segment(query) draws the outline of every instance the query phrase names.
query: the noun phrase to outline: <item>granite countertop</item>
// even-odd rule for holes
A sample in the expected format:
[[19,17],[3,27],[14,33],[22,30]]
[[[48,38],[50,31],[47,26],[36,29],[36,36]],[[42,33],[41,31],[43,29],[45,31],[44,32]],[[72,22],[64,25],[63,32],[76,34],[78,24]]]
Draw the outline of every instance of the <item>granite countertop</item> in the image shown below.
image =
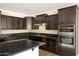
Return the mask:
[[5,40],[1,42],[0,43],[1,44],[5,44],[17,42],[22,41],[27,39],[20,39],[18,40]]
[[31,37],[29,36],[40,37],[50,39],[58,39],[58,35],[54,34],[50,34],[40,33],[34,33],[28,32],[30,33],[22,33],[10,34],[1,34],[1,37],[6,40],[13,40],[26,38]]
[[0,42],[0,56],[3,56],[14,55],[18,53],[22,53],[20,52],[24,51],[31,49],[34,49],[36,47],[41,46],[45,44],[44,42],[40,42],[34,41],[27,39],[20,39],[16,40],[12,40],[8,41]]
[[[38,33],[30,33],[26,35],[31,36],[32,36],[45,38],[50,39],[56,39],[57,40],[58,39],[58,35],[54,34],[50,34]],[[56,36],[51,36],[54,35]]]

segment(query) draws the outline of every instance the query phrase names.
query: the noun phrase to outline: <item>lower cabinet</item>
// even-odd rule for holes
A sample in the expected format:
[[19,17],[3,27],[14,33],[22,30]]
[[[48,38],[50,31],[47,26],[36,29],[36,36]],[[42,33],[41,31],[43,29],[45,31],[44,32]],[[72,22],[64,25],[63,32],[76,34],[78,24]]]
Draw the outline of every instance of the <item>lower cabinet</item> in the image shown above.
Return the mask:
[[57,38],[57,35],[53,35],[53,36],[51,34],[51,37],[55,37],[56,38],[49,38],[45,37],[47,38],[43,37],[31,36],[29,36],[29,39],[36,41],[43,42],[47,43],[46,44],[42,46],[38,47],[41,49],[46,50],[51,52],[55,52],[56,54],[57,50],[57,46],[58,42],[57,44],[57,39],[54,39]]
[[76,54],[75,46],[74,48],[72,47],[63,46],[59,46],[58,50],[58,54],[62,56],[75,56]]
[[56,52],[57,48],[56,50],[57,46],[57,41],[53,39],[45,39],[47,40],[43,39],[46,41],[42,41],[46,43],[47,44],[42,46],[39,48],[44,49],[51,52]]

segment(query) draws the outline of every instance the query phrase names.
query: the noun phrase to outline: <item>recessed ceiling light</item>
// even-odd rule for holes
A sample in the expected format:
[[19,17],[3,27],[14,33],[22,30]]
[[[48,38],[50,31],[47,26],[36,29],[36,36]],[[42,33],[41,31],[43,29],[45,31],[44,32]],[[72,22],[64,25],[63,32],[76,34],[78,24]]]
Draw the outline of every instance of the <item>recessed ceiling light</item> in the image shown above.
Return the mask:
[[26,9],[26,11],[31,11],[31,9]]
[[29,8],[31,9],[26,9],[26,11],[38,11],[38,9],[37,9]]

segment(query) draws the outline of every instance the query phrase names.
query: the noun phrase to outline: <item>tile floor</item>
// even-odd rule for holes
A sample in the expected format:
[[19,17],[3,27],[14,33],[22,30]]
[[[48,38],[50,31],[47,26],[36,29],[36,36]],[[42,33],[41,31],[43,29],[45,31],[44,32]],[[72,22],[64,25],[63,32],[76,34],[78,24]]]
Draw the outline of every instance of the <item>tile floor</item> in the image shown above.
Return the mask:
[[39,50],[39,56],[60,56],[58,55],[53,53],[40,49]]

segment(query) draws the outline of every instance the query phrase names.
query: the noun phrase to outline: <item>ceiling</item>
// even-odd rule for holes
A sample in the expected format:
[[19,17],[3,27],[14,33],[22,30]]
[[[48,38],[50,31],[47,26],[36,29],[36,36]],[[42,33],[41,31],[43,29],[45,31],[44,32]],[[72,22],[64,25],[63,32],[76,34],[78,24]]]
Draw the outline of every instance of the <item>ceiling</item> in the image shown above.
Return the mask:
[[77,3],[0,3],[0,9],[9,10],[10,11],[22,13],[32,15],[37,14],[50,10],[57,9],[69,6],[75,5]]

